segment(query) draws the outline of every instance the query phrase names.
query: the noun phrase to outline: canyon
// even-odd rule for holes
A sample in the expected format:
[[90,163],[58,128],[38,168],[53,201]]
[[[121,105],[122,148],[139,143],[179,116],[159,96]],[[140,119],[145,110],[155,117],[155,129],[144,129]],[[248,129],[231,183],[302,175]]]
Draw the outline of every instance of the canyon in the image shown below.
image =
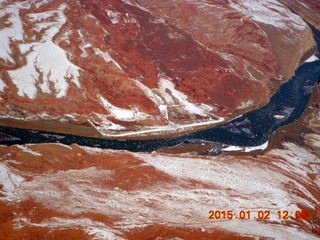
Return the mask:
[[[225,153],[212,157],[158,153],[137,153],[85,147],[77,145],[47,144],[36,144],[0,146],[0,227],[0,239],[122,239],[258,239],[318,239],[320,235],[320,147],[319,143],[320,137],[320,86],[314,92],[308,108],[302,117],[296,122],[283,128],[272,136],[267,149],[255,151],[249,154],[244,152]],[[209,210],[222,211],[232,210],[234,214],[244,211],[250,211],[252,219],[240,219],[235,216],[231,219],[209,219]],[[270,211],[270,219],[254,219],[258,211]],[[285,219],[278,217],[277,212],[282,210],[290,212],[290,216]],[[294,214],[298,211],[306,211],[305,218],[300,218]]]
[[170,135],[179,135],[224,123],[237,116],[265,105],[279,86],[293,75],[296,68],[315,52],[315,44],[311,30],[303,20],[277,1],[273,0],[262,2],[250,1],[201,1],[197,2],[183,1],[91,1],[16,1],[1,1],[1,18],[0,87],[0,125],[58,132],[87,136],[122,139],[166,137]]
[[[225,123],[241,115],[264,106],[281,85],[292,77],[299,66],[309,61],[319,64],[319,54],[309,23],[315,33],[320,30],[320,6],[316,0],[300,0],[296,1],[210,0],[193,1],[181,0],[147,0],[74,1],[29,0],[23,1],[0,0],[0,126],[48,131],[42,134],[64,133],[110,140],[149,140],[179,136]],[[214,150],[212,143],[201,140],[178,146],[157,148],[153,152],[117,150],[84,146],[79,144],[33,143],[0,145],[0,239],[20,240],[65,239],[89,240],[154,239],[188,240],[195,239],[320,239],[320,84],[306,87],[305,92],[312,92],[308,105],[298,120],[275,130],[266,143],[260,146],[224,146],[214,143],[220,150],[213,156],[202,156],[201,153]],[[0,142],[15,140],[20,137],[0,132]],[[282,113],[269,113],[275,118],[286,118]]]

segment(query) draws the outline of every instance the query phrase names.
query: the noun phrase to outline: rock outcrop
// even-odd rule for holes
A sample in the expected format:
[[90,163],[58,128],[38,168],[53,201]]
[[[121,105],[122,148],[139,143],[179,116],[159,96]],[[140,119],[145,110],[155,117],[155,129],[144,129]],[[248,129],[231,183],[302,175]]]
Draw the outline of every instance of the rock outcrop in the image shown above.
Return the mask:
[[313,52],[315,45],[311,31],[302,19],[275,0],[261,1],[244,0],[220,1],[192,1],[177,0],[155,1],[151,0],[69,1],[27,1],[19,2],[7,0],[1,2],[0,36],[1,40],[0,61],[0,109],[1,115],[0,124],[4,125],[77,134],[87,136],[124,138],[165,136],[171,133],[175,135],[227,121],[238,115],[266,104],[277,87],[292,76],[298,65]]
[[[258,153],[234,156],[224,155],[209,157],[140,153],[97,149],[72,145],[47,144],[29,145],[0,146],[0,239],[33,239],[178,239],[278,239],[318,239],[320,235],[320,198],[319,157],[320,122],[319,109],[320,88],[318,88],[303,118],[288,129],[284,128],[281,133],[275,134],[267,151]],[[232,220],[222,216],[209,220],[210,210],[221,211],[233,211]],[[240,219],[240,211],[250,212],[250,219]]]
[[[279,85],[291,77],[296,69],[316,49],[311,31],[304,21],[275,0],[256,1],[250,0],[204,0],[198,1],[176,0],[111,0],[107,1],[85,0],[38,0],[17,1],[5,0],[0,2],[0,124],[28,128],[70,133],[87,136],[126,138],[176,135],[199,128],[224,122],[238,115],[265,104]],[[297,121],[276,131],[261,149],[250,153],[245,151],[259,148],[209,145],[202,142],[161,149],[152,153],[136,153],[53,143],[0,146],[0,239],[20,240],[65,239],[87,240],[92,239],[186,239],[319,239],[320,233],[320,110],[320,88],[318,84],[302,117]],[[318,5],[316,0],[281,1],[299,13],[312,24],[315,15],[304,14],[305,9],[316,9]],[[215,149],[219,148],[219,156],[201,156],[194,154]],[[0,140],[15,140],[11,135],[0,132]]]
[[294,1],[284,0],[280,0],[278,1],[282,3],[301,16],[302,18],[320,31],[320,2],[316,0],[300,0]]

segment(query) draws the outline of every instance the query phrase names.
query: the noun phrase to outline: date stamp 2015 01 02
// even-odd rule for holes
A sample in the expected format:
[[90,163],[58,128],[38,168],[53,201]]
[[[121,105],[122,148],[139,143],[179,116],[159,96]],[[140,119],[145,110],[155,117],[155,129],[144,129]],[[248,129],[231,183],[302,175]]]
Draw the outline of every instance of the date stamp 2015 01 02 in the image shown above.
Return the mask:
[[308,219],[308,215],[307,211],[302,209],[302,210],[291,211],[285,210],[272,211],[268,210],[253,210],[255,211],[247,210],[236,211],[230,210],[211,210],[210,209],[208,218],[211,220],[231,220],[235,219],[248,220],[252,219],[261,220],[270,220],[279,219],[281,220],[298,219],[304,220]]

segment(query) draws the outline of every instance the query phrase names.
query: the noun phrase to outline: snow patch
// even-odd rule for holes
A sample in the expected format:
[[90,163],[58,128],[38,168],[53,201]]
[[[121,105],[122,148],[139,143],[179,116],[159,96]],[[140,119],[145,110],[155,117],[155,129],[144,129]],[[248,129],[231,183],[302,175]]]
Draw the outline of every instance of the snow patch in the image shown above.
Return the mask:
[[11,57],[12,51],[10,45],[12,41],[22,41],[23,39],[23,32],[24,34],[22,22],[19,15],[19,8],[23,7],[23,3],[16,3],[10,5],[5,8],[1,8],[0,14],[0,18],[1,18],[5,17],[8,13],[8,18],[6,22],[10,25],[1,29],[0,30],[0,58],[6,61],[11,63],[15,63],[14,59]]
[[38,8],[39,8],[44,5],[49,3],[51,1],[49,0],[35,0],[34,3],[37,9]]
[[168,113],[167,106],[165,105],[159,105],[159,109],[161,113],[162,116],[166,119],[168,119]]
[[268,146],[268,141],[263,144],[258,146],[247,147],[241,146],[229,146],[222,149],[223,151],[230,152],[238,151],[243,152],[250,152],[260,150],[265,150]]
[[[67,145],[59,143],[52,143],[52,144],[61,146],[70,150],[74,149],[69,145]],[[51,144],[49,143],[48,143],[46,144]]]
[[148,87],[139,81],[134,79],[133,81],[143,92],[151,101],[157,105],[160,112],[163,118],[169,119],[168,108],[173,107],[177,107],[178,112],[181,108],[190,114],[197,114],[203,116],[207,116],[206,112],[212,110],[212,107],[205,104],[201,104],[197,105],[189,102],[186,95],[176,90],[173,83],[168,79],[160,76],[159,85],[159,89],[152,89]]
[[309,143],[311,146],[312,147],[316,149],[320,149],[320,135],[316,134],[313,134],[309,133],[311,134],[307,134],[304,136],[305,142]]
[[95,120],[88,120],[89,124],[97,130],[101,135],[106,136],[107,136],[109,131],[119,131],[124,130],[127,128],[117,124],[116,124],[108,120],[106,115],[96,113],[95,114],[100,120],[99,122],[93,121]]
[[[283,5],[276,0],[267,0],[263,1],[249,0],[233,0],[230,2],[230,6],[253,19],[255,21],[285,29],[292,27],[298,30],[302,30],[307,27],[306,23],[297,15],[293,13]],[[290,19],[290,21],[287,20]]]
[[106,133],[105,136],[120,137],[134,136],[146,134],[152,134],[166,132],[175,132],[175,133],[183,131],[189,128],[192,128],[202,126],[211,125],[223,122],[224,118],[221,117],[216,119],[202,122],[187,124],[179,124],[169,123],[169,125],[163,126],[159,126],[155,127],[145,130],[138,130],[125,132],[113,134],[109,133]]
[[117,68],[123,72],[124,72],[119,63],[112,58],[108,52],[103,52],[98,48],[94,48],[94,50],[95,54],[100,56],[107,62],[112,62]]
[[111,10],[106,10],[106,14],[109,18],[112,24],[118,24],[122,20],[123,23],[137,23],[136,19],[130,16],[128,13],[122,14],[120,12],[116,12]]
[[89,227],[87,231],[90,235],[94,235],[95,237],[94,236],[93,240],[124,240],[124,238],[120,237],[114,233],[116,231],[114,230],[109,228],[103,227],[105,228],[93,227]]
[[144,11],[145,12],[151,13],[150,12],[149,10],[145,8],[136,1],[128,0],[120,0],[123,2],[129,5],[139,8],[139,9]]
[[100,95],[100,100],[102,104],[105,108],[107,110],[111,113],[112,116],[119,120],[128,121],[135,121],[140,119],[144,119],[148,116],[147,115],[141,112],[140,112],[136,109],[125,109],[117,107],[112,104],[106,99],[101,96]]
[[[14,194],[14,193],[19,186],[24,180],[25,179],[18,175],[17,175],[10,170],[5,164],[1,163],[0,164],[0,185],[2,185],[2,190],[0,186],[0,193],[5,195],[6,196],[5,198],[9,199],[13,198]],[[2,198],[0,195],[0,199]]]
[[82,55],[81,53],[80,57],[88,57],[89,55],[86,50],[88,48],[92,47],[91,43],[83,43],[84,44],[81,44],[80,48],[82,51]]
[[5,90],[3,89],[7,87],[7,86],[1,78],[0,79],[0,92],[3,92]]
[[[97,229],[103,229],[96,236],[102,238],[114,233],[113,229],[123,231],[152,224],[164,224],[168,226],[183,227],[187,225],[192,228],[222,228],[239,234],[284,239],[318,239],[311,234],[298,229],[292,219],[287,220],[290,224],[284,225],[276,216],[276,210],[285,209],[292,212],[298,210],[298,205],[314,207],[317,197],[310,198],[311,194],[306,186],[311,186],[310,177],[293,170],[294,174],[282,174],[287,169],[277,165],[275,167],[271,161],[262,159],[249,160],[241,157],[236,158],[228,157],[196,158],[198,159],[161,155],[136,153],[132,155],[144,162],[143,166],[152,166],[157,170],[171,176],[175,181],[169,183],[153,181],[149,187],[127,190],[120,189],[114,180],[116,176],[110,171],[92,168],[63,171],[34,176],[32,180],[22,184],[17,195],[22,201],[31,198],[50,209],[73,215],[88,213],[104,215],[114,219],[111,226],[93,226],[89,220],[85,220],[80,225],[81,219],[69,220],[64,219],[47,221],[53,226],[84,226],[95,234]],[[264,221],[249,220],[215,221],[207,221],[209,209],[231,209],[237,212],[250,209],[252,215],[263,209],[271,209],[271,224]],[[211,187],[185,187],[192,180],[204,183]],[[132,168],[139,168],[139,165],[122,166],[121,170],[129,174]],[[286,159],[278,158],[279,162],[286,164]],[[293,182],[293,190],[285,185]],[[300,167],[305,170],[309,167],[304,165]],[[293,167],[299,167],[298,163]],[[314,174],[317,169],[313,169]]]
[[[160,77],[159,82],[159,87],[160,93],[164,98],[166,102],[170,104],[175,104],[176,102],[175,101],[179,102],[178,103],[177,107],[179,108],[183,108],[187,113],[192,114],[196,114],[202,116],[206,116],[205,111],[200,107],[188,101],[187,96],[183,93],[175,89],[175,87],[173,83],[168,78]],[[170,92],[171,94],[168,93]]]
[[268,141],[263,144],[258,146],[249,147],[245,147],[245,152],[249,152],[259,150],[265,150],[268,146]]
[[[319,158],[315,155],[303,148],[293,143],[288,142],[283,144],[284,149],[275,149],[270,151],[270,153],[283,158],[285,161],[278,161],[273,164],[289,172],[294,172],[297,177],[302,181],[302,180],[306,182],[309,181],[309,174],[317,173],[315,181],[320,186],[320,177],[318,173],[320,172],[320,167],[318,164]],[[320,200],[311,194],[305,194],[315,203]],[[299,191],[308,192],[302,186]]]
[[112,23],[112,24],[116,24],[120,22],[121,18],[121,13],[109,10],[106,10],[106,13]]
[[237,108],[239,109],[243,109],[251,107],[254,105],[252,100],[247,100],[249,101],[242,102],[240,107]]
[[[80,68],[69,61],[65,51],[53,42],[52,39],[60,30],[66,22],[66,18],[63,13],[66,6],[63,4],[56,10],[39,13],[28,14],[29,19],[36,22],[49,17],[54,17],[54,22],[43,25],[36,23],[36,29],[40,30],[44,30],[41,41],[25,44],[21,44],[20,47],[21,52],[25,52],[26,49],[31,49],[31,52],[27,53],[26,56],[27,64],[24,66],[15,70],[7,71],[13,82],[17,87],[19,96],[26,96],[31,99],[36,98],[37,92],[37,85],[39,85],[41,91],[48,94],[51,93],[50,83],[52,83],[57,98],[61,98],[66,96],[69,85],[67,81],[70,81],[80,88],[79,77]],[[44,80],[40,85],[39,79]]]
[[304,62],[312,62],[320,60],[319,59],[317,56],[313,55]]
[[162,105],[164,105],[164,103],[161,97],[156,94],[154,90],[148,87],[139,81],[137,80],[133,80],[133,81],[143,92],[150,100],[158,106],[159,106],[159,110],[161,110],[160,107]]
[[37,156],[41,156],[43,155],[39,153],[32,150],[26,146],[20,145],[16,145],[17,147],[23,151],[23,152],[28,153],[34,156],[39,157]]
[[118,235],[122,234],[118,231],[110,228],[104,224],[100,222],[96,221],[92,221],[92,220],[88,218],[72,219],[53,217],[45,221],[39,223],[35,223],[24,217],[15,219],[16,227],[21,228],[26,226],[30,226],[48,228],[56,229],[59,228],[70,228],[77,229],[79,228],[84,230],[90,235],[92,235],[90,239],[95,240],[122,240],[124,239]]

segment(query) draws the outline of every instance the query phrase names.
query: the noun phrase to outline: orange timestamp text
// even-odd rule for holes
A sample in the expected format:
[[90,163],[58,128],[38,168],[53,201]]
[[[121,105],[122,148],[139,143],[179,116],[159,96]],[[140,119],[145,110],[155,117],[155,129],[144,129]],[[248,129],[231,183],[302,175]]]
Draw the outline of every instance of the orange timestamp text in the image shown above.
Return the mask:
[[283,220],[294,219],[306,219],[308,218],[308,214],[306,210],[298,210],[294,211],[282,210],[275,211],[267,210],[258,210],[253,211],[247,210],[236,211],[230,210],[210,210],[209,213],[209,217],[207,217],[211,220],[226,220],[239,219],[248,220],[252,219],[263,220],[268,220],[276,218],[279,219]]

